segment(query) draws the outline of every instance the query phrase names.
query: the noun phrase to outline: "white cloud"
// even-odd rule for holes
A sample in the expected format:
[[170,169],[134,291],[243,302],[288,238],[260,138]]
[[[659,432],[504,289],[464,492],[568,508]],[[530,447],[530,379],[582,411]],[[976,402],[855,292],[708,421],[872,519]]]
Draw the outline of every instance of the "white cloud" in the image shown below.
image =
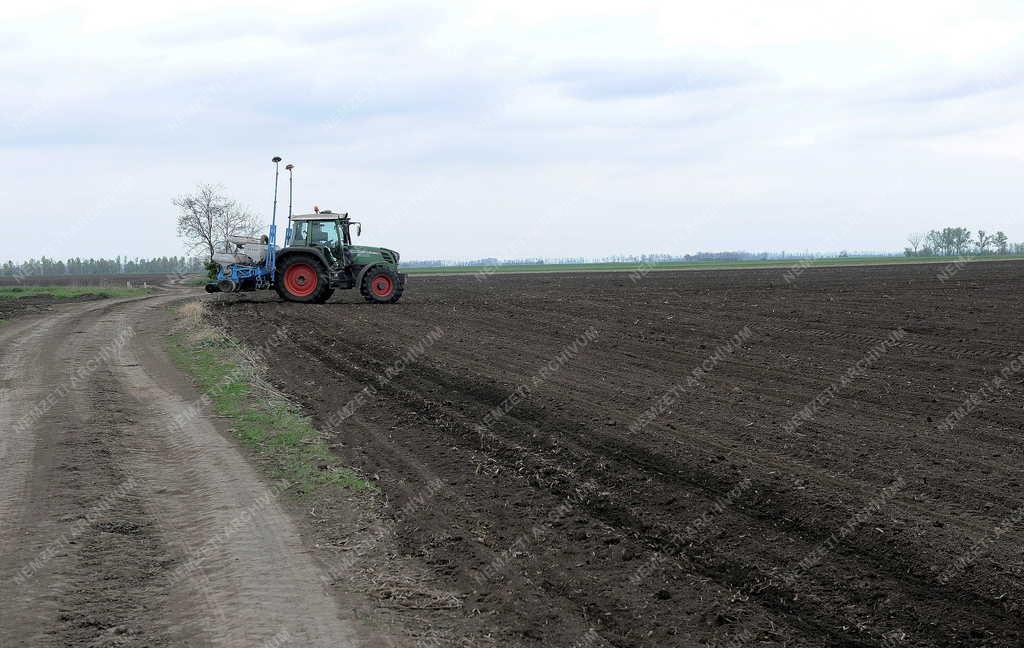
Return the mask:
[[[12,4],[0,37],[1,143],[9,166],[0,193],[7,213],[0,257],[178,253],[170,198],[200,182],[221,182],[238,198],[269,215],[270,155],[281,154],[298,164],[298,202],[351,211],[366,223],[365,235],[400,250],[406,258],[683,252],[705,249],[898,249],[906,232],[949,224],[998,229],[1024,240],[1024,221],[1015,211],[1021,196],[1024,8],[1007,2],[667,2],[309,3],[187,2],[164,6],[141,3]],[[47,211],[45,228],[26,215]]]

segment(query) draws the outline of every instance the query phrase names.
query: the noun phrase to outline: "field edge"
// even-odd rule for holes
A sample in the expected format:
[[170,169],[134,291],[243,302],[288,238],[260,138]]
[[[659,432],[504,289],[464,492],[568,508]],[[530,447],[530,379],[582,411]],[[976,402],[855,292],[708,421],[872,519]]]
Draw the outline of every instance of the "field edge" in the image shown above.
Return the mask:
[[403,272],[411,275],[424,276],[473,275],[488,276],[495,274],[525,274],[598,272],[628,272],[643,276],[651,272],[734,270],[791,269],[834,268],[876,266],[934,265],[964,264],[987,262],[1022,261],[1024,256],[982,256],[974,257],[838,257],[807,259],[788,259],[744,261],[706,261],[653,263],[643,262],[575,263],[441,266],[418,267],[402,267]]
[[200,302],[191,302],[173,309],[174,329],[166,338],[166,349],[174,364],[194,381],[202,393],[198,404],[207,406],[216,415],[230,421],[232,435],[259,459],[258,463],[275,479],[284,479],[294,485],[293,492],[307,495],[325,487],[361,491],[376,487],[349,467],[336,465],[337,457],[330,451],[321,433],[299,407],[269,385],[262,377],[267,371],[259,363],[260,354],[208,325],[204,318],[204,309]]

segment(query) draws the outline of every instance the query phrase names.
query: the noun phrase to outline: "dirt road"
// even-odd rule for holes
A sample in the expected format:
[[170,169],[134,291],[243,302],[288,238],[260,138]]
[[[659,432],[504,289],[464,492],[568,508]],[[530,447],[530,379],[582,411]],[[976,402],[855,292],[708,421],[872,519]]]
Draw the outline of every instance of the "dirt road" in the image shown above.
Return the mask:
[[231,442],[202,414],[179,427],[173,415],[185,412],[196,396],[163,356],[160,337],[166,332],[168,302],[177,298],[171,293],[140,299],[72,304],[46,316],[17,319],[0,331],[0,646],[334,646],[363,645],[344,605],[321,587],[318,568],[304,551],[298,535],[278,500],[284,486],[263,481]]

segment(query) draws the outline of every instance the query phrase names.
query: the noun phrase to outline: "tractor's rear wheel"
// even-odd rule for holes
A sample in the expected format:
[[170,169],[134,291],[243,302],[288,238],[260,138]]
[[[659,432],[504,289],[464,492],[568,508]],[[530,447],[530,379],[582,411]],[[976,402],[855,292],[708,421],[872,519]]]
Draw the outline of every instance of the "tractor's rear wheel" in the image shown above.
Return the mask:
[[364,276],[360,290],[367,302],[374,303],[395,303],[400,299],[404,290],[404,286],[396,272],[387,266],[376,266],[369,269]]
[[280,297],[287,301],[303,303],[323,303],[333,292],[326,271],[318,259],[308,255],[297,255],[288,257],[283,261],[278,269],[275,284],[275,288]]

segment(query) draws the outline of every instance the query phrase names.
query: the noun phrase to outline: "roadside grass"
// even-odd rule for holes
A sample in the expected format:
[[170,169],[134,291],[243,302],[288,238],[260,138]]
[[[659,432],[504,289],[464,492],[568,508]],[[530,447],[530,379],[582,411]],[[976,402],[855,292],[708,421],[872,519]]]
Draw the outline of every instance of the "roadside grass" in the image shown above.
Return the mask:
[[0,286],[0,299],[15,299],[36,296],[50,296],[56,299],[72,299],[86,295],[106,298],[144,296],[151,291],[147,288],[127,288],[100,286],[83,286],[79,287],[59,286]]
[[304,495],[328,485],[334,485],[359,490],[376,488],[351,469],[334,465],[338,459],[330,451],[320,433],[298,407],[260,378],[261,370],[253,354],[240,346],[232,339],[207,326],[203,320],[203,305],[195,302],[176,309],[176,330],[169,336],[167,345],[170,356],[180,368],[195,379],[214,413],[231,420],[232,431],[242,444],[256,452],[269,466],[274,477],[288,480]]
[[190,278],[184,281],[183,285],[196,287],[199,286],[204,286],[212,280],[207,277],[202,276]]
[[[685,270],[754,269],[788,268],[805,262],[808,267],[910,264],[949,263],[956,261],[956,257],[908,257],[858,256],[805,259],[790,259],[735,261],[707,261],[647,263],[637,262],[547,264],[518,264],[458,266],[412,267],[403,266],[402,271],[408,274],[487,274],[541,272],[602,272],[613,271],[632,272],[645,269],[652,271]],[[1024,260],[1022,256],[983,256],[972,260],[977,261],[1004,261]]]

